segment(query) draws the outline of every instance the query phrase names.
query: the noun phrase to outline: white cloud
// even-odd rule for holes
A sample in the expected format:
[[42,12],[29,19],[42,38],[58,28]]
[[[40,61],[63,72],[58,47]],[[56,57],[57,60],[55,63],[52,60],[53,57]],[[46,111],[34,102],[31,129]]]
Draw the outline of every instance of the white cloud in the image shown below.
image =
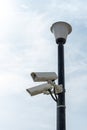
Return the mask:
[[[42,71],[46,70],[44,68],[47,66],[48,62],[48,57],[50,57],[50,53],[52,50],[51,46],[50,48],[50,43],[46,40],[44,38],[44,32],[46,28],[47,25],[44,19],[45,17],[45,15],[40,15],[37,13],[33,12],[29,12],[21,13],[20,11],[18,12],[14,12],[10,14],[10,18],[8,18],[8,20],[5,26],[6,26],[6,28],[2,28],[3,32],[1,35],[2,35],[2,38],[0,38],[1,42],[0,47],[0,68],[2,72],[0,75],[1,79],[0,88],[0,90],[3,91],[2,95],[3,94],[11,92],[7,90],[15,91],[15,93],[17,89],[21,91],[20,86],[24,88],[23,85],[26,86],[20,82],[24,82],[25,84],[26,79],[23,77],[26,77],[27,74],[30,74],[30,71],[39,70],[41,66],[44,67]],[[7,16],[4,20],[5,23]],[[24,74],[22,77],[21,74]],[[44,65],[40,64],[43,63]],[[4,93],[4,91],[5,89],[5,93]],[[2,24],[1,27],[3,24],[2,22]],[[45,62],[47,63],[44,63]],[[47,68],[46,69],[47,71]]]

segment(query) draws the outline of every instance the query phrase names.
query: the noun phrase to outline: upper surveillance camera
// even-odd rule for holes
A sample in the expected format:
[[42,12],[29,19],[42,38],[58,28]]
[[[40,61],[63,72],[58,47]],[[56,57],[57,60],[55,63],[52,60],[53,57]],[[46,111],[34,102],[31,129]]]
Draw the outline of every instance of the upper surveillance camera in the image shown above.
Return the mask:
[[37,82],[50,81],[48,80],[52,81],[56,80],[58,78],[55,72],[32,72],[31,75],[34,81]]
[[28,93],[32,96],[40,94],[46,92],[44,91],[49,91],[47,90],[52,89],[52,85],[47,83],[45,84],[40,85],[27,89],[26,89]]

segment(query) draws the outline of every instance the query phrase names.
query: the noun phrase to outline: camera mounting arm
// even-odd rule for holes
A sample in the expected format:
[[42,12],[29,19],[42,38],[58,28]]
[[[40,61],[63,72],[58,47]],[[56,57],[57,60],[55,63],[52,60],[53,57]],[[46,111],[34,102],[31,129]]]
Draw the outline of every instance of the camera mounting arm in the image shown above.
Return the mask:
[[58,94],[63,92],[63,85],[56,85],[54,81],[49,80],[48,83],[48,84],[52,85],[52,88],[48,89],[48,91],[46,91],[43,93],[48,95],[49,93],[53,99],[53,100],[57,102],[58,98]]

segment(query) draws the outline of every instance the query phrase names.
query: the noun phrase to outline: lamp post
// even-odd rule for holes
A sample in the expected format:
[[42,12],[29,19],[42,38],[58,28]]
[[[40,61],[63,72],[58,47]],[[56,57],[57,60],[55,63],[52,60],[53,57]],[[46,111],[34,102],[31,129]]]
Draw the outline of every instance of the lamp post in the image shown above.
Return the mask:
[[[64,68],[64,45],[66,42],[66,41],[68,34],[70,34],[72,30],[72,28],[68,23],[64,22],[57,22],[53,24],[51,28],[51,32],[54,33],[55,39],[58,46],[58,77],[57,76],[55,72],[35,72],[31,73],[32,79],[33,77],[34,82],[48,82],[44,84],[43,84],[33,87],[26,89],[28,93],[32,96],[33,96],[43,93],[49,95],[49,93],[55,102],[56,100],[57,106],[57,130],[66,130],[65,112],[65,89]],[[59,78],[58,81],[58,85],[56,85],[55,80],[58,78]]]
[[66,120],[65,113],[66,115],[65,110],[66,106],[65,105],[65,85],[64,70],[64,44],[66,43],[67,35],[71,33],[72,29],[72,28],[68,23],[64,22],[57,22],[53,24],[51,28],[51,30],[55,37],[56,42],[58,46],[58,79],[59,77],[58,82],[58,84],[62,84],[63,86],[63,92],[58,94],[57,103],[57,130],[66,130]]

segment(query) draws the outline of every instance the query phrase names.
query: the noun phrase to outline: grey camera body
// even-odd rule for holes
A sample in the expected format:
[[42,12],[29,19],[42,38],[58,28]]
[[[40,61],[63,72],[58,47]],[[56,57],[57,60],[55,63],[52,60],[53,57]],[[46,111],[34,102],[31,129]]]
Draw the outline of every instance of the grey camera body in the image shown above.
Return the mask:
[[49,81],[49,80],[53,81],[57,79],[58,78],[55,72],[32,72],[31,75],[34,81],[37,82]]
[[50,84],[46,83],[47,84],[42,84],[28,89],[26,89],[28,93],[29,91],[29,94],[32,96],[40,94],[46,92],[44,91],[49,91],[47,90],[52,88],[52,86]]

